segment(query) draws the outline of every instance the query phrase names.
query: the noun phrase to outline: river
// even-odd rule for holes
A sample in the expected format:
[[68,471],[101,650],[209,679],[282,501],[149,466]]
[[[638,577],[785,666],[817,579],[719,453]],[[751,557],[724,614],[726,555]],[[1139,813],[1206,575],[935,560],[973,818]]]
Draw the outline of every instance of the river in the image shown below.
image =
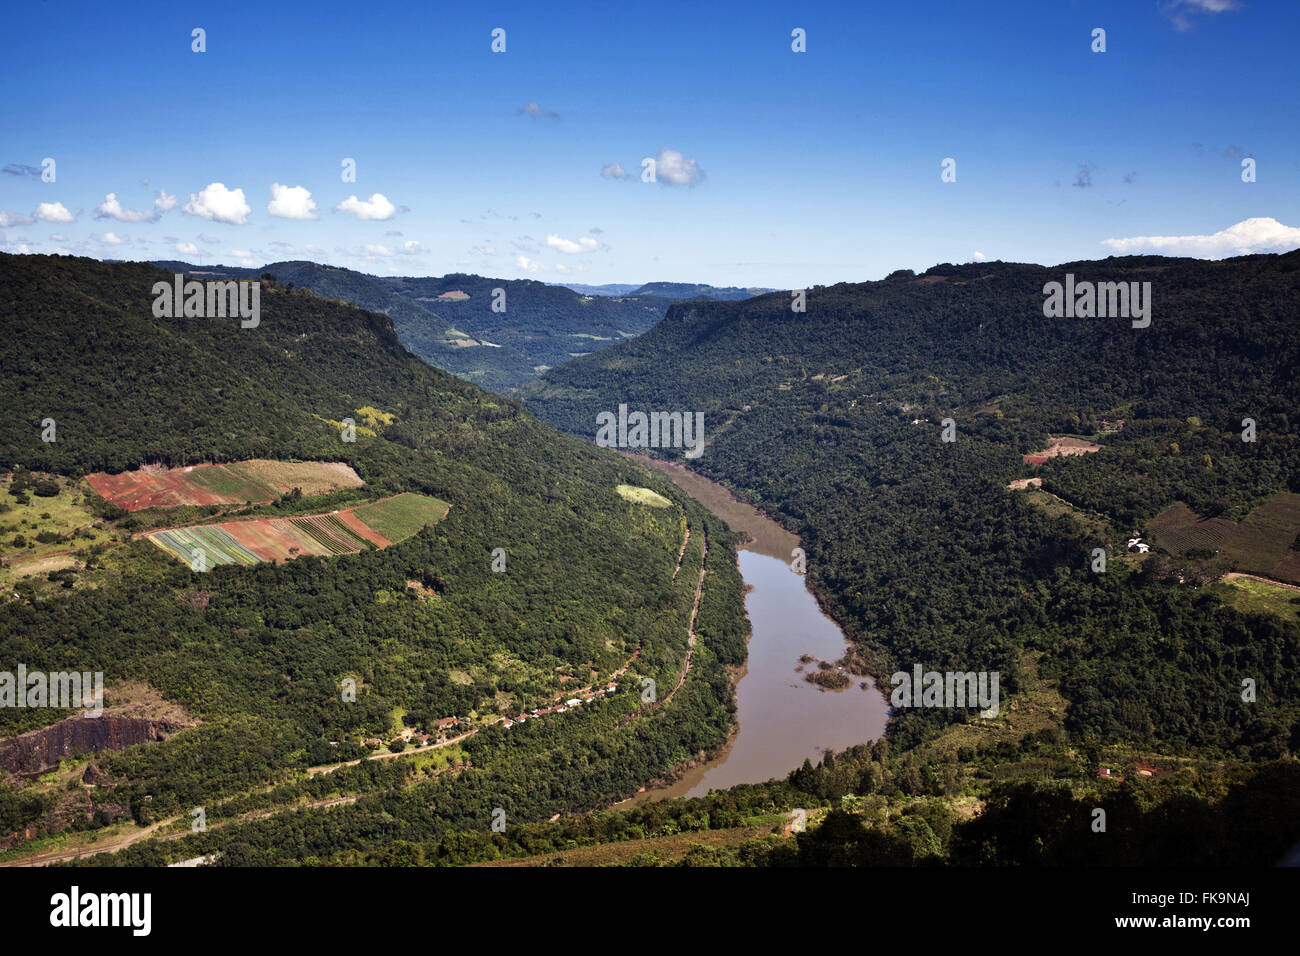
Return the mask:
[[[651,460],[638,455],[636,459],[658,470],[734,529],[749,535],[739,554],[739,567],[747,586],[746,609],[752,628],[747,663],[736,684],[738,728],[724,752],[710,764],[690,769],[672,785],[654,788],[624,803],[630,805],[672,797],[705,795],[711,790],[783,777],[809,757],[817,763],[827,749],[841,750],[882,737],[888,715],[887,700],[867,679],[854,677],[846,690],[827,691],[803,679],[819,660],[836,662],[848,647],[839,627],[823,613],[802,576],[791,569],[791,553],[800,539],[749,505],[736,500],[726,488],[676,464]],[[800,662],[803,655],[816,659],[808,665]]]

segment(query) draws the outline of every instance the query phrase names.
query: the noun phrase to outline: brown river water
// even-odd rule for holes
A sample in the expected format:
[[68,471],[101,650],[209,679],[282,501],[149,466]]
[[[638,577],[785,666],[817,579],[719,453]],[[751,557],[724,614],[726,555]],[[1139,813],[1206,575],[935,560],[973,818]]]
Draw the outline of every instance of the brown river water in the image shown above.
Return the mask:
[[710,764],[690,769],[672,785],[654,788],[619,805],[626,806],[673,797],[706,795],[711,790],[783,777],[809,757],[815,764],[827,749],[842,750],[853,745],[871,742],[883,735],[888,715],[888,700],[867,680],[855,676],[847,689],[829,692],[804,680],[804,674],[818,665],[801,665],[801,655],[829,661],[839,660],[848,646],[838,626],[823,613],[801,575],[791,570],[791,551],[799,545],[799,538],[749,505],[736,500],[726,488],[679,465],[635,456],[637,460],[666,474],[679,487],[750,540],[740,548],[739,567],[747,586],[746,609],[752,627],[747,664],[736,683],[738,728],[724,752]]

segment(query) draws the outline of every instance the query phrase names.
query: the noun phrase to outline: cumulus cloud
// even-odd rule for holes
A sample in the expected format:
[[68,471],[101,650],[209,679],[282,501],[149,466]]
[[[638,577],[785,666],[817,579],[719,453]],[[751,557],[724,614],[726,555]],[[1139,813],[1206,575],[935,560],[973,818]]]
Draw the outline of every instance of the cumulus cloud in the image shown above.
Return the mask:
[[371,256],[386,257],[390,257],[394,255],[394,251],[386,246],[379,244],[365,244],[363,247],[365,253]]
[[589,237],[583,237],[576,241],[565,239],[555,234],[547,235],[546,242],[547,246],[566,254],[573,255],[592,252],[599,248],[598,241]]
[[516,110],[516,115],[528,115],[535,118],[539,117],[543,117],[555,120],[560,120],[559,114],[552,111],[543,110],[537,102],[530,102]]
[[315,202],[310,191],[300,186],[291,187],[275,183],[270,186],[272,198],[267,205],[267,212],[274,217],[296,220],[313,220],[317,219]]
[[976,251],[972,253],[972,261],[977,262],[982,262],[986,261],[987,257],[982,251]]
[[0,228],[11,227],[17,225],[27,225],[35,222],[35,216],[29,216],[9,211],[0,211]]
[[41,221],[55,223],[69,223],[74,221],[76,217],[71,213],[59,202],[43,202],[38,204],[34,214],[34,218]]
[[627,179],[630,174],[617,161],[604,166],[601,171],[601,177],[609,179]]
[[183,255],[197,255],[199,251],[196,244],[188,242],[177,242],[174,247],[177,252]]
[[336,211],[352,214],[361,220],[387,220],[392,218],[398,210],[384,195],[375,192],[368,200],[361,200],[353,194],[335,207]]
[[423,244],[414,240],[408,240],[403,243],[401,249],[402,254],[406,254],[410,255],[422,253],[427,251]]
[[520,254],[515,260],[516,266],[525,271],[531,273],[539,272],[543,267],[540,263]]
[[110,231],[102,234],[93,234],[92,237],[95,241],[103,245],[118,245],[127,244],[130,240],[118,236],[114,233]]
[[694,186],[704,178],[704,172],[694,158],[687,158],[679,151],[668,149],[661,149],[656,161],[656,179],[660,184],[668,186]]
[[242,188],[230,190],[223,183],[215,182],[208,185],[196,195],[192,193],[189,201],[182,208],[183,213],[209,220],[239,225],[246,224],[251,209],[245,200]]
[[160,213],[169,211],[177,205],[178,201],[176,196],[168,194],[164,190],[159,189],[154,201],[155,210]]
[[1283,253],[1300,247],[1300,228],[1286,226],[1271,217],[1258,217],[1245,220],[1216,233],[1208,235],[1150,236],[1105,239],[1101,244],[1117,254],[1158,254],[1210,259],[1216,259],[1260,253]]
[[[142,210],[131,210],[123,207],[117,198],[115,193],[108,193],[103,201],[94,209],[93,218],[97,220],[111,219],[122,223],[132,223],[155,222],[161,217],[161,211],[158,207],[161,198],[155,201],[155,210],[148,211]],[[169,197],[173,206],[175,203],[175,197]]]

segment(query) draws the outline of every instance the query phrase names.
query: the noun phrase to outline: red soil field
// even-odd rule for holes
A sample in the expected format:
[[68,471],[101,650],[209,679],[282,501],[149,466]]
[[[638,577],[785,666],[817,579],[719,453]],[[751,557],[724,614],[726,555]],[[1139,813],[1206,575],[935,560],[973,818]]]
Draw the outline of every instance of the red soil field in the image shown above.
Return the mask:
[[241,504],[248,500],[261,504],[273,499],[266,493],[273,491],[283,494],[297,487],[308,496],[345,488],[361,487],[363,483],[350,466],[341,462],[280,462],[260,459],[226,465],[202,464],[173,469],[158,465],[148,465],[134,471],[117,474],[95,473],[87,476],[87,481],[95,491],[108,501],[131,512],[147,508],[198,505]]
[[108,501],[129,511],[141,510],[145,508],[185,505],[211,505],[237,502],[226,497],[195,485],[187,468],[171,469],[156,465],[143,467],[139,470],[117,474],[95,473],[87,476],[87,481],[95,491]]
[[393,544],[389,540],[371,528],[354,515],[353,509],[339,510],[336,515],[345,526],[361,537],[372,542],[381,548],[385,548]]

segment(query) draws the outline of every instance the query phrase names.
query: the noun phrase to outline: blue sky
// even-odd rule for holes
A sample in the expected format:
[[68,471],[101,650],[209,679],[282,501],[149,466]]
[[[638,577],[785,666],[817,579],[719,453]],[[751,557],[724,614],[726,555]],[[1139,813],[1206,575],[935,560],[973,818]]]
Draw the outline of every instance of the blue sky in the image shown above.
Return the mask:
[[[249,264],[302,257],[379,274],[437,275],[453,271],[587,283],[663,280],[785,287],[879,278],[892,270],[982,258],[1050,263],[1131,252],[1218,256],[1300,247],[1300,134],[1296,125],[1298,5],[1280,0],[1175,0],[776,4],[651,4],[132,4],[126,12],[91,3],[14,5],[8,12],[8,91],[0,107],[0,249]],[[658,183],[641,182],[642,158],[660,160]],[[807,30],[807,53],[790,50],[795,27]],[[493,54],[491,30],[506,29],[506,52]],[[956,182],[941,182],[941,161],[956,159]],[[339,177],[344,157],[356,159],[356,183]],[[1256,160],[1256,182],[1242,182],[1242,159]],[[206,30],[206,53],[191,51],[195,27]],[[1106,53],[1091,52],[1097,27],[1106,29]],[[54,183],[39,176],[45,157],[56,160]],[[272,185],[286,188],[271,214]]]

